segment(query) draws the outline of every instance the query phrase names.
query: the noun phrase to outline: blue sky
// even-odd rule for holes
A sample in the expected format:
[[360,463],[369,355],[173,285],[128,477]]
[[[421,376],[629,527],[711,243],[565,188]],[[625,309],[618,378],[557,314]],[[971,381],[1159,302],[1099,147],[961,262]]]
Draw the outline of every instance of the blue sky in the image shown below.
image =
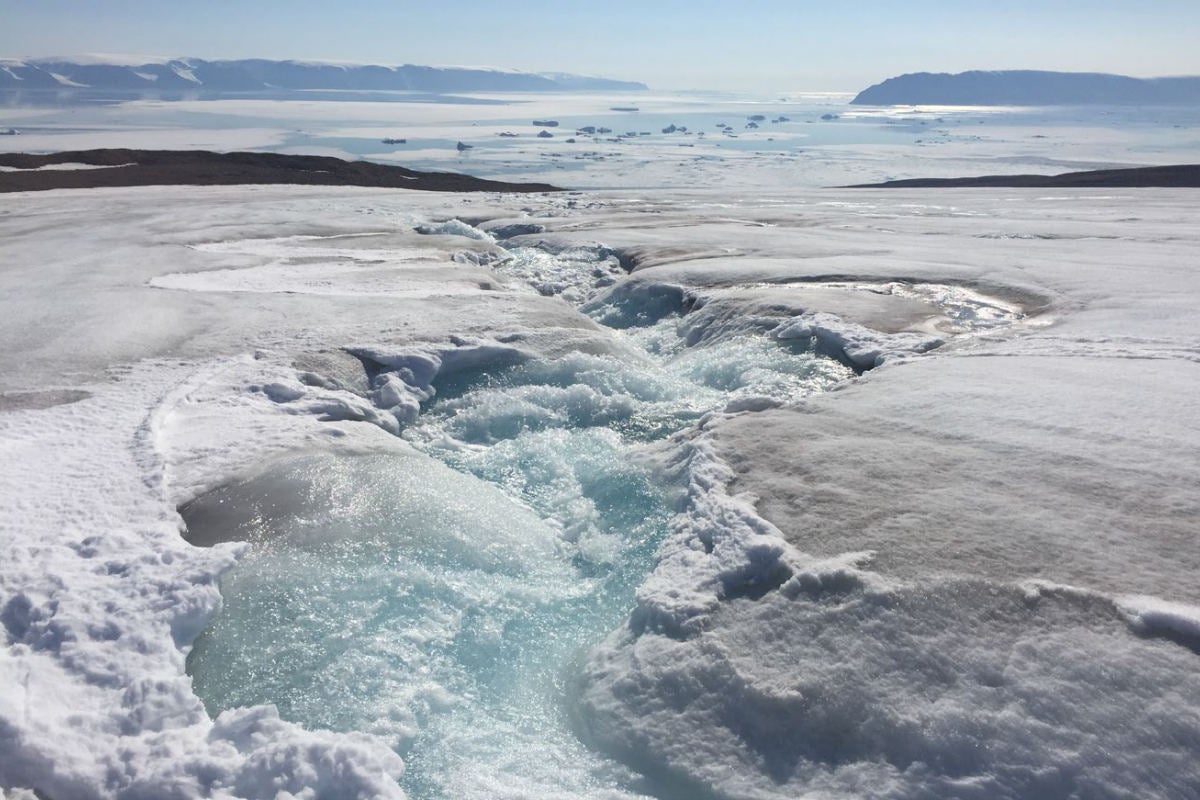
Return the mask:
[[303,58],[385,63],[492,65],[539,71],[569,71],[640,80],[663,89],[738,89],[766,92],[805,90],[852,91],[902,72],[1018,68],[1115,72],[1143,76],[1200,73],[1200,0],[1037,0],[833,0],[817,3],[800,0],[642,0],[555,0],[442,0],[344,0],[338,3],[289,0],[0,0],[0,56],[18,57],[103,52],[217,58]]

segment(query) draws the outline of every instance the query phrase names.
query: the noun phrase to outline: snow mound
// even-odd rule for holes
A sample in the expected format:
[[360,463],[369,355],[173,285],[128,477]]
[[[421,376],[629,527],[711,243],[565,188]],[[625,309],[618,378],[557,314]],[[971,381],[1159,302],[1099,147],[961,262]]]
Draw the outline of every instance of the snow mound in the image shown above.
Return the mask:
[[[530,358],[531,354],[519,348],[494,342],[452,337],[451,345],[440,347],[429,345],[399,352],[372,347],[349,348],[349,352],[363,360],[374,373],[371,397],[378,407],[391,413],[399,425],[412,424],[420,412],[420,404],[435,396],[434,380],[465,371],[515,364]],[[387,426],[392,430],[399,430],[393,426]]]
[[824,351],[846,360],[857,369],[865,370],[880,366],[889,361],[924,353],[943,345],[946,340],[938,336],[908,332],[887,334],[846,321],[826,312],[807,312],[777,326],[771,333],[774,338],[782,340],[805,338],[813,338]]
[[[371,736],[312,732],[280,720],[272,707],[259,706],[209,719],[183,671],[190,644],[220,604],[216,578],[230,566],[240,547],[193,548],[181,539],[168,475],[185,473],[188,463],[204,463],[203,453],[237,459],[254,456],[210,439],[205,447],[194,441],[192,460],[175,458],[170,439],[180,411],[188,412],[207,385],[220,385],[224,411],[235,410],[221,381],[229,368],[198,370],[196,364],[150,362],[125,371],[119,383],[95,386],[93,395],[69,404],[0,414],[6,456],[0,468],[0,492],[12,500],[0,525],[7,566],[0,578],[0,614],[5,642],[0,654],[0,736],[6,756],[0,760],[0,787],[34,787],[46,796],[61,798],[157,798],[297,796],[403,797],[396,783],[404,766],[387,741]],[[62,492],[62,480],[78,473],[99,477],[75,481],[71,492]],[[259,404],[274,405],[261,393]]]
[[442,235],[459,236],[480,241],[495,242],[495,238],[490,234],[456,218],[440,222],[419,224],[413,228],[418,233],[425,235]]
[[1200,770],[1188,755],[1199,745],[1192,700],[1200,689],[1192,652],[1161,640],[1129,638],[1106,599],[1072,593],[1030,597],[1022,588],[968,580],[886,588],[863,581],[852,563],[805,582],[804,590],[772,592],[758,601],[733,600],[709,611],[720,616],[720,631],[697,629],[684,636],[625,628],[612,636],[585,667],[578,700],[589,740],[630,762],[680,796],[881,798],[980,797],[1185,797],[1200,783]]
[[1134,628],[1152,635],[1162,635],[1181,640],[1193,649],[1200,649],[1200,607],[1187,604],[1169,601],[1145,595],[1127,595],[1117,599],[1116,606]]

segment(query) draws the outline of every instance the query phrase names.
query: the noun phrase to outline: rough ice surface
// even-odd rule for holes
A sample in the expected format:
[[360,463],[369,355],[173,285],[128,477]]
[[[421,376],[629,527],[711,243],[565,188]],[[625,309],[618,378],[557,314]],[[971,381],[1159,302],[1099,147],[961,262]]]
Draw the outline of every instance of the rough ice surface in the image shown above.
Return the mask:
[[[2,416],[6,468],[0,485],[8,502],[4,525],[6,561],[0,614],[7,643],[1,663],[0,724],[4,754],[0,762],[0,786],[34,788],[50,797],[160,797],[304,795],[333,785],[344,797],[400,797],[395,783],[404,765],[390,749],[366,734],[340,737],[282,721],[270,706],[238,710],[209,719],[183,671],[184,652],[220,603],[214,576],[229,566],[236,548],[197,549],[181,544],[178,521],[166,496],[160,439],[168,410],[196,370],[173,363],[147,363],[124,375],[119,384],[95,387],[95,397],[43,410],[13,412]],[[82,484],[74,491],[63,491],[72,481]]]
[[[1200,786],[1193,755],[1200,746],[1200,684],[1195,677],[1197,600],[1194,583],[1197,455],[1197,395],[1188,306],[1167,298],[1191,279],[1169,267],[1150,289],[1138,275],[1147,263],[1178,264],[1195,238],[1127,241],[1081,255],[1061,246],[972,250],[971,264],[924,266],[920,239],[931,235],[927,222],[891,211],[891,251],[858,260],[864,277],[909,248],[904,275],[982,284],[1004,276],[1038,313],[1000,330],[980,325],[926,355],[875,371],[840,391],[729,420],[712,432],[721,461],[709,492],[676,522],[630,622],[597,650],[579,683],[588,739],[658,778],[669,796],[1072,797],[1189,796]],[[747,587],[729,591],[725,544],[752,541],[774,571],[759,569]],[[829,325],[843,346],[894,338],[808,311],[775,331]],[[979,198],[971,207],[988,220],[1011,208],[1004,196]],[[1106,335],[1119,304],[1140,333]],[[1161,208],[1163,224],[1179,219],[1167,200]],[[829,275],[825,259],[806,269]],[[945,238],[959,225],[934,228]],[[1027,272],[1036,257],[1038,285]],[[736,491],[755,493],[750,507]],[[924,329],[954,330],[946,321]]]
[[[252,479],[203,496],[183,509],[191,538],[214,531],[252,544],[221,584],[227,603],[190,655],[189,671],[210,712],[274,702],[284,717],[312,727],[369,731],[393,741],[409,765],[402,785],[414,796],[630,796],[641,791],[635,774],[580,745],[568,712],[565,679],[583,653],[623,620],[667,530],[679,494],[644,467],[650,443],[689,429],[699,418],[750,397],[776,405],[831,387],[853,375],[847,368],[807,350],[793,351],[761,334],[687,348],[677,314],[642,329],[617,334],[625,352],[538,358],[498,345],[461,343],[438,353],[389,354],[363,347],[353,351],[381,371],[373,379],[375,403],[396,413],[402,435],[422,452],[287,462]],[[395,412],[395,397],[413,397],[411,417]]]
[[835,315],[822,312],[812,312],[799,315],[771,332],[776,339],[813,339],[824,349],[841,354],[856,368],[864,370],[879,366],[894,358],[927,352],[945,343],[940,337],[912,333],[892,334],[882,334],[858,324],[846,322]]
[[[0,338],[0,542],[0,787],[12,797],[791,797],[1182,798],[1200,794],[1200,602],[1195,520],[1200,517],[1200,391],[1194,198],[1188,190],[777,191],[753,183],[769,166],[749,158],[689,167],[682,180],[743,163],[724,191],[617,192],[537,197],[469,196],[292,187],[153,188],[8,195],[1,201]],[[886,170],[889,149],[838,154],[825,174]],[[964,169],[965,149],[932,170]]]

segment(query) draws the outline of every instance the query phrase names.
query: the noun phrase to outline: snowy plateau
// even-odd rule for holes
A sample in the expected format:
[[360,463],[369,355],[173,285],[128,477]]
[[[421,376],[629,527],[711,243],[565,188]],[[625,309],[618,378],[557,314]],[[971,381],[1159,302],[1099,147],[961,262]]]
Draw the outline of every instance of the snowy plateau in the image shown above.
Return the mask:
[[[580,182],[607,188],[531,195],[284,186],[61,190],[0,195],[0,789],[10,798],[1022,798],[1192,798],[1200,796],[1200,243],[1195,189],[832,189],[768,177],[791,166],[746,152],[698,163],[678,187],[659,142],[644,157],[661,165],[632,177],[628,160],[591,166]],[[1136,161],[1114,131],[1044,124],[1005,169],[1085,151],[1099,165]],[[830,158],[836,178],[917,173],[888,141],[809,149],[806,164]],[[964,173],[980,154],[967,142],[934,171]]]

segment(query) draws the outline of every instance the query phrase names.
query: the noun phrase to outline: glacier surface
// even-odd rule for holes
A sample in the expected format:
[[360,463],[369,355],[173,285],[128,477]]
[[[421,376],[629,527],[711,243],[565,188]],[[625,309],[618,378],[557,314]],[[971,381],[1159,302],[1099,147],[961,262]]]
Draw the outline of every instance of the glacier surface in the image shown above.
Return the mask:
[[620,191],[521,197],[293,187],[165,187],[10,195],[1,199],[0,534],[6,556],[0,571],[0,788],[54,798],[219,797],[1187,797],[1200,791],[1200,599],[1195,588],[1200,472],[1195,201],[1188,190],[748,190]]

